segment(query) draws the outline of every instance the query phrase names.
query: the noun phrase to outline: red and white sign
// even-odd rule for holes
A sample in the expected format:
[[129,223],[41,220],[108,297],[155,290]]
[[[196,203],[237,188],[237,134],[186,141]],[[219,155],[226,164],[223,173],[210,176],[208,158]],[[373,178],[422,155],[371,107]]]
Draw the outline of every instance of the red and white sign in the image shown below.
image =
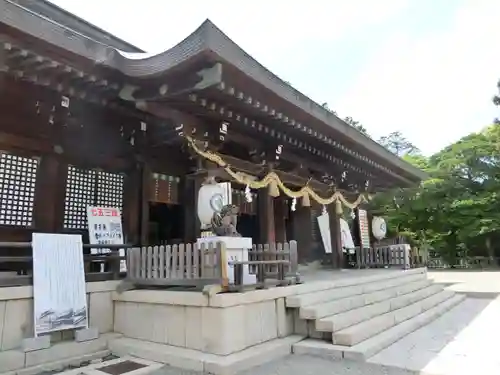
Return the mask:
[[[110,207],[93,207],[89,206],[87,211],[89,236],[90,244],[108,245],[120,245],[124,244],[124,239],[121,216],[121,213],[119,209]],[[103,254],[110,253],[111,249],[91,249],[91,254]],[[123,259],[120,263],[121,272],[126,270],[126,264]],[[120,256],[125,256],[125,250],[120,248],[119,252]]]

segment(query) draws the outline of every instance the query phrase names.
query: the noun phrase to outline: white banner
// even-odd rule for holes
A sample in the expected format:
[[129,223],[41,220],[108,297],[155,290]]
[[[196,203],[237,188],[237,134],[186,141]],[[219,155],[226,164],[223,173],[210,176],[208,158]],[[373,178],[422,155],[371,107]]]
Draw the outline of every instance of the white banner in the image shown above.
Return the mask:
[[33,262],[34,319],[34,329],[35,337],[45,333],[77,328],[88,328],[88,316],[83,256],[83,244],[81,235],[32,233]]
[[340,217],[340,222],[341,240],[342,248],[346,250],[353,250],[355,247],[352,237],[352,235],[348,224],[346,220],[341,218]]
[[[89,240],[91,245],[95,244],[104,245],[124,245],[124,239],[120,209],[109,207],[93,207],[89,206],[87,212],[88,222]],[[91,249],[91,254],[101,254],[110,253],[111,249]],[[123,259],[120,263],[120,272],[126,272],[126,263]],[[120,248],[119,252],[120,256],[125,256],[125,250]]]
[[317,217],[318,224],[320,231],[321,236],[325,251],[325,253],[332,253],[331,232],[330,225],[329,216],[328,212],[325,213]]

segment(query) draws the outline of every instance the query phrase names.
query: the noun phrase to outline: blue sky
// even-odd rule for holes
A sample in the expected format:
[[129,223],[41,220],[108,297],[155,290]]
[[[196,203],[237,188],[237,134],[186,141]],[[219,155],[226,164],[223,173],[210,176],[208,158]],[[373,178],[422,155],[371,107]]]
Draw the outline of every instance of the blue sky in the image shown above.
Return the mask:
[[178,43],[208,18],[245,50],[270,70],[319,103],[326,102],[343,117],[350,116],[361,122],[375,139],[394,131],[400,131],[426,154],[431,154],[463,136],[487,126],[498,113],[491,101],[500,73],[500,28],[498,24],[500,0],[304,0],[274,1],[189,0],[177,1],[143,0],[139,1],[111,0],[50,0],[54,3],[149,52],[160,52]]

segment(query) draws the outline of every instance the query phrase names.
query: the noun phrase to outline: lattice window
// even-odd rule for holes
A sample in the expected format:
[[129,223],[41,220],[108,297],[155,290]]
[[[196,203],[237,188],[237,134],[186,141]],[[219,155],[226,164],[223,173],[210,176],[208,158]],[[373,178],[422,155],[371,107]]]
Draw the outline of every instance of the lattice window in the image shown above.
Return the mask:
[[3,153],[0,157],[0,225],[29,227],[33,225],[33,214],[35,191],[36,177],[38,165],[38,160],[34,158],[29,158]]
[[119,208],[122,212],[123,200],[123,196],[124,176],[120,174],[99,171],[97,175],[97,206],[112,207]]
[[87,170],[79,169],[73,166],[69,165],[68,168],[66,188],[65,206],[64,215],[64,221],[63,225],[65,229],[87,229],[87,207],[94,204],[95,198],[95,180],[96,172],[92,170]]
[[87,206],[102,206],[119,208],[122,212],[123,204],[123,195],[124,175],[101,171],[80,169],[70,165],[69,164],[67,178],[64,218],[63,225],[65,229],[87,229]]

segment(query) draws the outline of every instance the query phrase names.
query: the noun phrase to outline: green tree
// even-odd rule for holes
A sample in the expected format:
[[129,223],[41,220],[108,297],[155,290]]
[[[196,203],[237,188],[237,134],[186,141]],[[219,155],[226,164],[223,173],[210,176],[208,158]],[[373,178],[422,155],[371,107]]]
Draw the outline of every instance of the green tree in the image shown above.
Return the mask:
[[402,133],[397,131],[389,134],[389,135],[381,137],[378,141],[379,143],[390,151],[397,155],[401,157],[407,154],[412,155],[419,154],[420,150],[412,143],[404,137]]
[[428,158],[417,153],[410,147],[411,152],[403,155],[404,159],[427,172],[430,178],[419,186],[378,195],[372,203],[374,209],[379,210],[387,217],[389,227],[396,234],[404,234],[421,246],[423,240],[430,244],[446,259],[453,264],[458,251],[463,250],[472,255],[486,255],[493,258],[500,246],[496,245],[500,239],[500,156],[500,124],[493,124],[480,132],[471,134],[454,143]]

